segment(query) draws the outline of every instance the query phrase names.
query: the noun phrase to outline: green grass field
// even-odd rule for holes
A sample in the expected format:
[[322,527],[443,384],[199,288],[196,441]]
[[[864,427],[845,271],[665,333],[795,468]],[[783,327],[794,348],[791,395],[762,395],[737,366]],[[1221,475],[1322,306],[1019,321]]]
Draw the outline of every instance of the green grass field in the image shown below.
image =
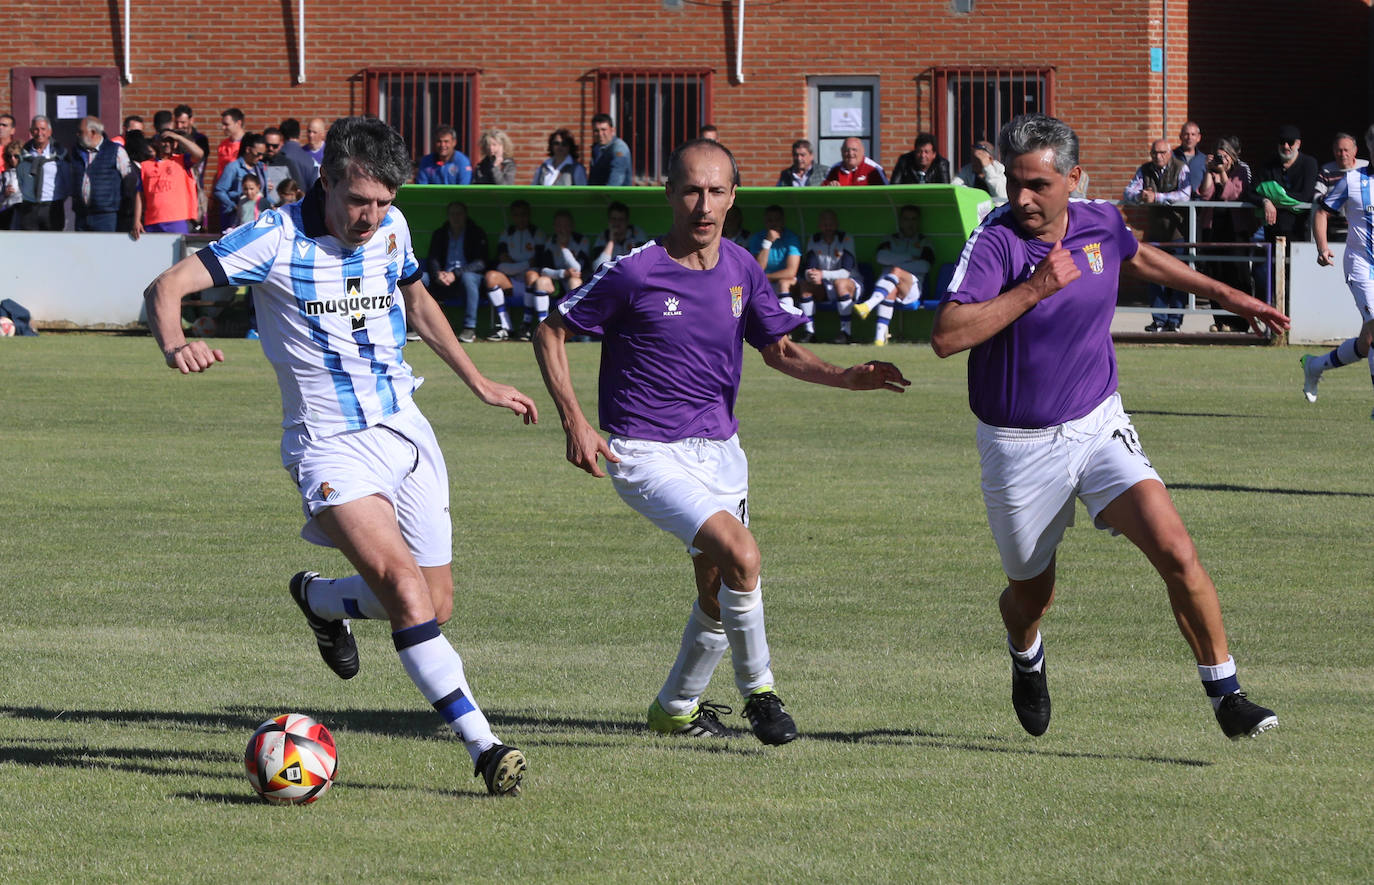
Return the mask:
[[[1044,626],[1056,713],[1048,735],[1030,739],[1010,711],[1007,655],[994,604],[1003,580],[983,512],[962,357],[940,362],[924,345],[884,350],[915,382],[905,396],[848,393],[796,383],[748,357],[738,414],[752,465],[751,517],[761,547],[775,674],[804,737],[785,748],[764,748],[751,737],[708,743],[649,735],[642,717],[670,665],[693,592],[681,547],[620,504],[609,485],[565,464],[562,433],[527,346],[473,346],[482,370],[534,394],[543,412],[538,428],[481,405],[422,347],[412,361],[429,379],[418,398],[445,446],[453,487],[457,605],[445,631],[462,653],[476,694],[502,737],[526,749],[532,766],[521,798],[489,800],[461,748],[402,673],[383,624],[359,626],[364,672],[346,684],[325,670],[285,586],[302,567],[339,574],[343,558],[299,540],[299,499],[278,462],[276,383],[255,342],[222,341],[229,361],[201,378],[166,371],[150,338],[53,335],[0,341],[0,446],[5,506],[0,542],[0,881],[651,882],[1367,881],[1374,863],[1372,594],[1368,549],[1374,478],[1365,468],[1374,399],[1362,368],[1328,374],[1316,406],[1302,400],[1296,348],[1121,348],[1122,394],[1218,585],[1243,686],[1282,717],[1278,731],[1233,744],[1217,728],[1157,577],[1127,541],[1094,531],[1082,510],[1060,551],[1060,597]],[[259,721],[287,710],[311,714],[332,728],[340,749],[340,779],[320,803],[301,809],[261,805],[242,776],[241,751]],[[596,345],[574,345],[573,366],[585,396],[595,393]],[[817,348],[833,361],[874,358],[870,347]],[[727,661],[710,694],[738,707]]]

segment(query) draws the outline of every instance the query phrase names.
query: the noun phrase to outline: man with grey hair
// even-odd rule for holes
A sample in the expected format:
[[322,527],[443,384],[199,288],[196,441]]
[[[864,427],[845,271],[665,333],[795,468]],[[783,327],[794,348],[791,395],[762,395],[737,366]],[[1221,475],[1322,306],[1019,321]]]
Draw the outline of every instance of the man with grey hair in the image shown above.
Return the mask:
[[422,282],[406,220],[393,203],[397,190],[410,179],[409,151],[397,132],[375,118],[351,117],[338,119],[328,133],[319,180],[303,201],[268,211],[160,275],[145,291],[149,324],[169,366],[183,373],[203,372],[225,357],[199,340],[186,342],[179,319],[182,296],[215,285],[252,285],[263,351],[277,372],[283,403],[282,461],[301,494],[306,520],[301,536],[312,543],[339,549],[358,572],[332,581],[306,570],[289,580],[289,592],[305,617],[326,664],[344,680],[360,670],[350,619],[389,620],[393,643],[412,682],[463,741],[490,794],[518,793],[526,765],[522,752],[499,741],[473,698],[459,655],[438,628],[453,612],[452,540],[447,469],[432,429],[412,399],[420,382],[403,357],[408,324],[484,403],[511,410],[528,424],[538,420],[534,402],[515,388],[486,379],[475,367]]
[[797,139],[792,143],[791,152],[793,160],[792,165],[782,170],[775,186],[780,187],[799,187],[818,186],[823,184],[828,170],[815,161],[815,156],[811,142],[806,139]]
[[[1370,161],[1357,157],[1357,142],[1355,136],[1344,132],[1339,132],[1333,137],[1332,146],[1333,159],[1323,164],[1319,170],[1313,197],[1314,208],[1326,195],[1337,181],[1343,179],[1348,171],[1366,166]],[[1331,215],[1327,220],[1326,235],[1328,242],[1340,242],[1346,239],[1347,223],[1343,215]],[[1311,214],[1314,226],[1321,213],[1314,210]]]
[[1080,176],[1077,134],[1058,119],[1034,113],[1014,119],[1001,132],[998,145],[1007,170],[1009,204],[990,213],[968,240],[936,317],[931,344],[940,358],[968,350],[969,403],[977,418],[985,504],[1008,583],[999,601],[1012,661],[1012,703],[1021,725],[1032,735],[1044,734],[1050,723],[1050,705],[1040,624],[1055,594],[1056,550],[1075,513],[1075,498],[1082,499],[1097,527],[1128,536],[1163,577],[1178,624],[1195,656],[1200,677],[1223,732],[1232,740],[1277,726],[1275,713],[1248,700],[1240,688],[1228,647],[1216,590],[1166,489],[1144,452],[1117,391],[1117,370],[1110,330],[1121,273],[1200,294],[1273,329],[1287,329],[1289,319],[1269,305],[1202,275],[1156,247],[1138,243],[1115,207],[1102,201],[1069,200]]
[[[1161,138],[1154,141],[1150,148],[1150,160],[1139,167],[1124,190],[1123,198],[1126,203],[1146,205],[1146,239],[1153,243],[1182,241],[1187,233],[1187,218],[1181,210],[1170,208],[1171,204],[1189,200],[1196,181],[1192,179],[1189,164],[1172,153],[1167,140]],[[1152,308],[1182,308],[1186,302],[1186,293],[1151,283],[1149,287]],[[1152,315],[1152,322],[1144,329],[1148,332],[1175,332],[1179,330],[1183,314],[1158,312]]]
[[76,231],[91,231],[114,232],[122,195],[122,183],[125,178],[136,173],[123,146],[104,137],[104,125],[98,117],[87,116],[78,121],[78,147],[70,153],[72,190],[71,194]]
[[22,146],[17,167],[17,178],[21,199],[16,216],[15,225],[19,230],[42,231],[62,231],[65,226],[65,213],[64,202],[70,191],[68,156],[66,150],[52,140],[52,130],[49,118],[38,114],[31,120],[29,141]]

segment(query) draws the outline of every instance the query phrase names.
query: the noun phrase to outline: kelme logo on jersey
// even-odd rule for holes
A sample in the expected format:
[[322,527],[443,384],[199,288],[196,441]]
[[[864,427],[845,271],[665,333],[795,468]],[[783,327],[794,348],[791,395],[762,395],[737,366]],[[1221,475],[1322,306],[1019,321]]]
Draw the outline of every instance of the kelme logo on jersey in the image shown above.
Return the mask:
[[1102,274],[1104,270],[1104,264],[1101,249],[1101,243],[1091,243],[1084,246],[1083,250],[1088,261],[1090,268],[1094,274]]
[[355,331],[363,328],[369,316],[375,316],[387,312],[393,307],[395,300],[394,293],[381,296],[364,296],[361,292],[361,277],[348,277],[345,284],[346,297],[339,299],[321,299],[305,302],[306,316],[336,315],[350,318]]
[[742,296],[743,286],[729,286],[731,301],[731,306],[732,316],[737,318],[741,316],[742,312]]
[[668,297],[665,301],[665,305],[666,309],[663,314],[665,316],[680,316],[683,314],[679,309],[679,300],[675,297]]

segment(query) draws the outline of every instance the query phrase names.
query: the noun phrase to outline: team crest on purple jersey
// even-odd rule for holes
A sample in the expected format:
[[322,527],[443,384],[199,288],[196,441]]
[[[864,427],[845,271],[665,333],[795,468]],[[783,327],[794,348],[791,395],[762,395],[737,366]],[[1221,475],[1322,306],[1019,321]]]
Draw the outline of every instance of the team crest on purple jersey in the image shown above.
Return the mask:
[[1088,261],[1090,268],[1094,274],[1102,274],[1104,269],[1104,264],[1102,255],[1100,242],[1086,244],[1082,249]]
[[729,287],[730,291],[732,316],[738,319],[742,314],[742,303],[743,285],[738,286],[733,286]]

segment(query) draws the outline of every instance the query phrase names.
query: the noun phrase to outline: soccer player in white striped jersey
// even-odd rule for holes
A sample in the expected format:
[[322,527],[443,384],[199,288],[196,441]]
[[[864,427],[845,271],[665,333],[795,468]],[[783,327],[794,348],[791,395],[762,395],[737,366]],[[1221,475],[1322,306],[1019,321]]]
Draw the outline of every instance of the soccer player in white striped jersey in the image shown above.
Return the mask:
[[[1366,327],[1374,320],[1374,198],[1371,194],[1371,170],[1366,166],[1348,170],[1313,207],[1313,231],[1320,266],[1329,266],[1335,262],[1327,240],[1328,214],[1344,213],[1348,221],[1348,233],[1343,262],[1345,279]],[[1374,354],[1365,335],[1358,335],[1344,341],[1329,353],[1319,356],[1307,355],[1301,358],[1304,371],[1304,395],[1309,402],[1316,403],[1318,383],[1324,370],[1367,360],[1374,383]],[[1374,124],[1365,133],[1366,144],[1374,153]]]
[[491,794],[518,793],[526,764],[523,752],[499,741],[474,700],[459,655],[439,630],[453,609],[448,477],[434,433],[411,397],[421,382],[403,358],[407,323],[484,403],[512,410],[528,424],[538,420],[534,402],[515,388],[486,379],[474,366],[422,282],[405,217],[392,205],[398,187],[410,179],[408,148],[394,130],[373,118],[353,117],[337,120],[329,131],[319,180],[302,202],[269,211],[163,273],[145,291],[149,324],[169,366],[183,373],[202,372],[225,357],[199,340],[187,342],[180,324],[181,298],[214,285],[252,285],[263,350],[277,372],[283,405],[282,459],[302,495],[306,519],[302,538],[341,550],[358,574],[329,581],[308,570],[290,580],[291,595],[307,618],[325,662],[342,678],[352,678],[360,667],[348,619],[389,620],[396,649],[411,680],[463,741]]
[[934,259],[934,252],[929,242],[921,234],[921,216],[918,206],[907,204],[899,210],[898,231],[881,244],[875,254],[875,262],[886,269],[875,285],[872,294],[866,301],[854,303],[854,311],[864,320],[873,309],[877,309],[874,344],[881,347],[887,344],[890,325],[897,301],[906,306],[919,300]]

